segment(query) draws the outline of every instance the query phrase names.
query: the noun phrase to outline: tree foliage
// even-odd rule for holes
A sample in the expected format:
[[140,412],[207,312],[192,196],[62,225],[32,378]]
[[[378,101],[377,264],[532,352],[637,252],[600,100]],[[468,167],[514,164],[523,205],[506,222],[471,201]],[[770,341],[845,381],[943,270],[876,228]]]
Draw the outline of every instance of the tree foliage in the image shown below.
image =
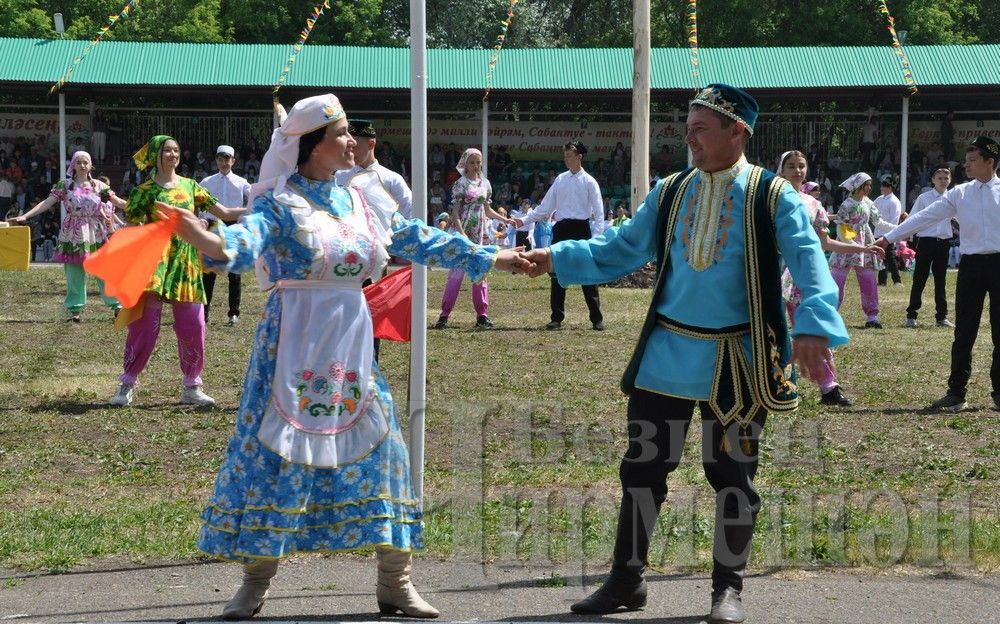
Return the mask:
[[[875,0],[701,0],[698,4],[700,45],[707,47],[853,45],[889,45],[889,36]],[[262,43],[293,43],[316,0],[143,0],[132,17],[119,22],[107,37],[121,40]],[[632,0],[521,0],[507,39],[508,47],[631,47]],[[1000,6],[993,0],[889,0],[889,7],[895,16],[898,29],[908,31],[907,44],[1000,43]],[[309,41],[314,43],[371,46],[406,46],[409,35],[409,0],[336,0],[317,23]],[[67,24],[67,37],[83,39],[93,36],[108,16],[119,12],[126,0],[0,0],[0,36],[55,38],[51,15],[61,11]],[[428,46],[456,48],[487,48],[493,45],[510,0],[427,0]],[[651,0],[651,36],[654,47],[686,46],[685,0]]]

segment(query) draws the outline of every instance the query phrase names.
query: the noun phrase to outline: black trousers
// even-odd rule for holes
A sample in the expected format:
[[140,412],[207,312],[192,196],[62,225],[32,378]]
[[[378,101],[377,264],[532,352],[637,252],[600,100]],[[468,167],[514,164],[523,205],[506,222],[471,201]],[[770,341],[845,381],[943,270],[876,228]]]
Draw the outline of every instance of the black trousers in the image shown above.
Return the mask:
[[887,273],[891,273],[893,282],[896,283],[901,283],[901,279],[898,268],[898,265],[895,253],[895,245],[891,243],[885,249],[885,268],[878,272],[878,285],[885,285],[887,281]]
[[523,231],[517,231],[515,239],[515,247],[524,247],[524,250],[527,251],[531,250],[531,244],[529,238],[529,232]]
[[934,291],[937,321],[944,320],[947,316],[946,280],[950,247],[950,240],[932,237],[917,237],[915,248],[916,257],[909,303],[907,310],[907,318],[916,319],[922,304],[922,296],[929,274],[933,271],[934,281]]
[[[564,240],[585,240],[591,238],[590,224],[588,220],[578,219],[564,219],[554,223],[553,230],[552,244]],[[562,322],[565,317],[565,306],[566,290],[558,282],[554,274],[550,274],[551,281],[550,294],[551,320],[557,322]],[[582,288],[591,323],[603,322],[603,316],[600,309],[600,299],[597,285],[584,285]]]
[[[637,389],[630,396],[628,407],[628,425],[629,445],[620,467],[622,495],[613,559],[612,577],[624,583],[636,584],[647,566],[651,535],[659,512],[667,494],[667,477],[679,464],[696,401],[671,397]],[[705,403],[700,403],[703,438],[702,458],[705,475],[716,493],[716,526],[713,549],[713,592],[718,593],[729,586],[741,592],[755,521],[762,503],[752,484],[758,465],[758,442],[766,416],[762,412],[746,431],[746,440],[742,439],[741,427],[736,423],[724,429]]]
[[1000,253],[992,254],[966,254],[961,257],[956,290],[954,339],[951,356],[951,373],[948,383],[950,393],[965,398],[972,369],[972,350],[977,337],[986,295],[990,297],[990,321],[993,349],[991,371],[992,392],[995,396],[1000,394]]
[[[241,275],[238,273],[227,273],[229,286],[228,295],[228,302],[229,310],[227,316],[240,316],[241,288]],[[204,315],[207,323],[209,310],[212,300],[217,274],[212,272],[204,272],[203,279],[207,302],[204,309]]]

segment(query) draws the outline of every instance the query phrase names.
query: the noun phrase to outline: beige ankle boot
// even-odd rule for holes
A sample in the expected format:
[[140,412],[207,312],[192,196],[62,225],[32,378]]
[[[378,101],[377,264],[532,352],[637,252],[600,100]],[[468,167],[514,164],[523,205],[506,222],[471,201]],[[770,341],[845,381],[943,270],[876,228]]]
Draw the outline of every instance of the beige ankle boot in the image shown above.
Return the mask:
[[238,620],[250,618],[260,612],[266,599],[271,579],[276,573],[278,565],[278,560],[261,560],[254,563],[244,565],[242,585],[232,599],[225,606],[222,613],[222,620]]
[[422,599],[410,580],[412,557],[410,552],[382,549],[377,551],[378,569],[376,596],[380,613],[390,615],[400,612],[405,616],[421,618],[435,618],[440,615],[439,611]]

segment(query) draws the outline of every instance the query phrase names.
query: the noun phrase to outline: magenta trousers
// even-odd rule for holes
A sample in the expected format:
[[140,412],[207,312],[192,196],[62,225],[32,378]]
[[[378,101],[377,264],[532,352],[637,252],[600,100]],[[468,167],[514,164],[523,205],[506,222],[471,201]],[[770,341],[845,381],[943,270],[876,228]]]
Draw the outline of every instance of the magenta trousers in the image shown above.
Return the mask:
[[838,309],[842,304],[845,294],[845,285],[851,269],[853,269],[857,277],[860,291],[861,301],[863,311],[866,315],[868,321],[878,321],[879,309],[879,301],[877,281],[877,272],[869,267],[854,266],[849,268],[831,267],[831,273],[839,288]]
[[[821,392],[825,394],[838,385],[834,368],[832,349],[831,356],[829,361],[823,362],[824,371],[818,383]],[[786,301],[786,309],[789,317],[790,329],[794,323],[794,314],[797,306]]]
[[[201,375],[204,367],[205,343],[205,327],[203,309],[203,304],[197,303],[170,301],[174,318],[174,330],[177,338],[179,362],[185,386],[202,385]],[[163,304],[163,300],[155,294],[146,293],[143,316],[129,325],[124,356],[124,371],[119,379],[121,383],[134,385],[147,364],[156,344],[160,329]]]
[[[448,318],[457,300],[465,274],[462,269],[450,269],[441,303],[441,317]],[[489,300],[488,284],[485,279],[481,282],[472,284],[472,301],[477,317],[487,315]]]

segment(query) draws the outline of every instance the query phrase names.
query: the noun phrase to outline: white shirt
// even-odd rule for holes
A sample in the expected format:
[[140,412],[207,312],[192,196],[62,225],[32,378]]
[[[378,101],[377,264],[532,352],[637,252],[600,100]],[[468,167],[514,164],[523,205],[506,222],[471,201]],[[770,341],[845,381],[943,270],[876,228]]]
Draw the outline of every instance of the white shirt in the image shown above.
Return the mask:
[[877,226],[874,233],[877,238],[885,235],[889,231],[899,224],[902,208],[900,201],[893,193],[886,195],[881,195],[873,201],[883,221],[887,222],[891,227],[881,224]]
[[510,217],[516,219],[521,219],[524,223],[524,225],[516,230],[518,231],[525,232],[531,232],[533,228],[528,222],[526,218],[532,211],[524,211],[519,208],[511,210]]
[[556,212],[556,222],[565,219],[582,219],[598,222],[601,230],[596,234],[603,232],[603,210],[600,189],[598,183],[591,175],[581,168],[576,174],[568,170],[558,175],[546,193],[541,203],[522,220],[526,226],[540,220],[547,220],[553,212]]
[[960,226],[960,251],[961,255],[1000,253],[1000,179],[995,174],[992,179],[985,183],[977,180],[960,184],[945,192],[941,198],[887,234],[885,238],[891,242],[897,242],[930,225],[945,219],[955,218]]
[[[205,188],[218,200],[221,205],[230,208],[239,208],[245,206],[250,196],[250,185],[246,179],[230,171],[228,174],[217,173],[204,178],[200,183]],[[206,211],[202,217],[210,221],[217,217]]]
[[[408,219],[412,216],[412,192],[401,175],[381,165],[376,160],[366,168],[356,165],[351,169],[337,171],[335,175],[337,183],[342,186],[348,186],[352,178],[363,172],[376,172],[383,186],[392,198],[398,203],[401,214]],[[436,215],[429,215],[429,219],[435,219]]]
[[[953,231],[950,219],[944,219],[935,224],[920,230],[916,234],[916,236],[923,237],[930,237],[942,239],[950,239],[953,235]],[[929,206],[944,196],[944,193],[939,193],[936,189],[932,189],[921,194],[914,203],[910,213],[910,218]]]

